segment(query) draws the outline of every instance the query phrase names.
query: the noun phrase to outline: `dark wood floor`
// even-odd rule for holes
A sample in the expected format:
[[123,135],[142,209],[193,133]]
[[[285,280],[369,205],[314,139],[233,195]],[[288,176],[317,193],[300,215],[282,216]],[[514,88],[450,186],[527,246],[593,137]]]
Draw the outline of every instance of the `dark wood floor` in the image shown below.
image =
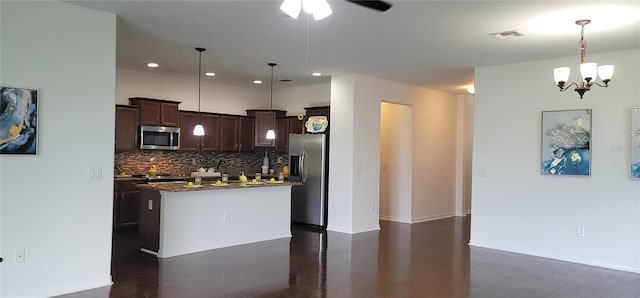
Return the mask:
[[466,218],[449,218],[411,225],[382,221],[380,231],[350,235],[332,232],[320,233],[294,228],[292,239],[275,240],[164,259],[138,252],[135,231],[120,233],[114,237],[113,286],[67,295],[62,297],[385,297],[640,297],[640,274],[636,274],[547,259],[468,246],[470,220]]

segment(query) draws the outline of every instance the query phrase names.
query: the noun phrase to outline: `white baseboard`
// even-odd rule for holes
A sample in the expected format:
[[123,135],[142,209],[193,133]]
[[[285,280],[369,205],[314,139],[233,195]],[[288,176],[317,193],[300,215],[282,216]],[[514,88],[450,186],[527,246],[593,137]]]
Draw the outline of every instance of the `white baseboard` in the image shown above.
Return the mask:
[[501,248],[493,247],[489,245],[484,245],[476,243],[470,240],[469,245],[480,248],[484,248],[502,251],[506,252],[515,253],[537,257],[545,258],[550,259],[561,261],[592,266],[615,270],[630,272],[635,273],[640,273],[640,268],[623,266],[612,264],[598,262],[594,262],[590,260],[574,258],[570,258],[541,254],[534,252],[523,250],[513,250]]
[[380,215],[379,218],[381,220],[396,222],[403,223],[411,224],[412,222],[412,220],[399,217],[383,215]]
[[417,223],[422,222],[435,220],[447,218],[456,216],[455,213],[451,212],[452,213],[446,213],[433,215],[425,216],[417,218],[413,218],[411,223]]
[[64,295],[78,292],[95,289],[99,288],[106,287],[113,285],[113,283],[111,275],[109,275],[109,281],[107,282],[98,282],[97,284],[89,286],[85,286],[77,288],[69,289],[61,291],[57,291],[57,292],[46,296],[50,297]]

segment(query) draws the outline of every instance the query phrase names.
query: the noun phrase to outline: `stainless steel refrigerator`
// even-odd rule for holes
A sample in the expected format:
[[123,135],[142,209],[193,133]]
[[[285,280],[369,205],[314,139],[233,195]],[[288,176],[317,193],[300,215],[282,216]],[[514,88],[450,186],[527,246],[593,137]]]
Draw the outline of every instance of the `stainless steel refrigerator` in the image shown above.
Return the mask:
[[318,228],[326,228],[327,224],[328,171],[328,134],[289,134],[289,179],[293,182],[301,182],[304,184],[292,187],[292,193],[291,216],[292,222],[307,225]]

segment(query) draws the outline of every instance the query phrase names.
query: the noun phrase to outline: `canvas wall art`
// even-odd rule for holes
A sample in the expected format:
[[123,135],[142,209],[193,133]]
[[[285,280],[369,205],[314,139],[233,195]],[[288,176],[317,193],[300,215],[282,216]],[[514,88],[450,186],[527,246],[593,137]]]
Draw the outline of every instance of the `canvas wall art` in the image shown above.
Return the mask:
[[36,135],[37,129],[37,90],[7,87],[0,87],[0,154],[36,154],[37,144],[37,139]]
[[542,173],[552,175],[573,175],[590,176],[590,165],[591,121],[592,111],[589,109],[581,110],[542,111]]
[[631,151],[630,149],[631,155],[631,164],[630,168],[631,178],[636,179],[640,179],[640,107],[632,107],[631,110]]

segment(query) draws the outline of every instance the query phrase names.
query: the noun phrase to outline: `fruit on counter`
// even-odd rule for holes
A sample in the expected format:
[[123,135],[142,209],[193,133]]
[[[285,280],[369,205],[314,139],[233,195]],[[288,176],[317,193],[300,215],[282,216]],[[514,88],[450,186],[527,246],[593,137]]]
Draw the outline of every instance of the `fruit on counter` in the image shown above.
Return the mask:
[[269,180],[269,182],[275,182],[276,181],[275,178],[271,177]]
[[221,185],[223,183],[219,180],[218,180],[214,183],[217,185]]
[[287,175],[288,177],[289,171],[289,170],[288,166],[285,165],[284,167],[283,165],[282,172],[286,178]]
[[252,184],[256,184],[257,182],[257,180],[256,179],[252,179],[251,182]]
[[193,182],[189,182],[188,181],[187,186],[192,187],[194,185]]
[[247,182],[247,178],[244,173],[245,172],[241,172],[241,175],[239,176],[239,180],[241,183],[245,183]]

